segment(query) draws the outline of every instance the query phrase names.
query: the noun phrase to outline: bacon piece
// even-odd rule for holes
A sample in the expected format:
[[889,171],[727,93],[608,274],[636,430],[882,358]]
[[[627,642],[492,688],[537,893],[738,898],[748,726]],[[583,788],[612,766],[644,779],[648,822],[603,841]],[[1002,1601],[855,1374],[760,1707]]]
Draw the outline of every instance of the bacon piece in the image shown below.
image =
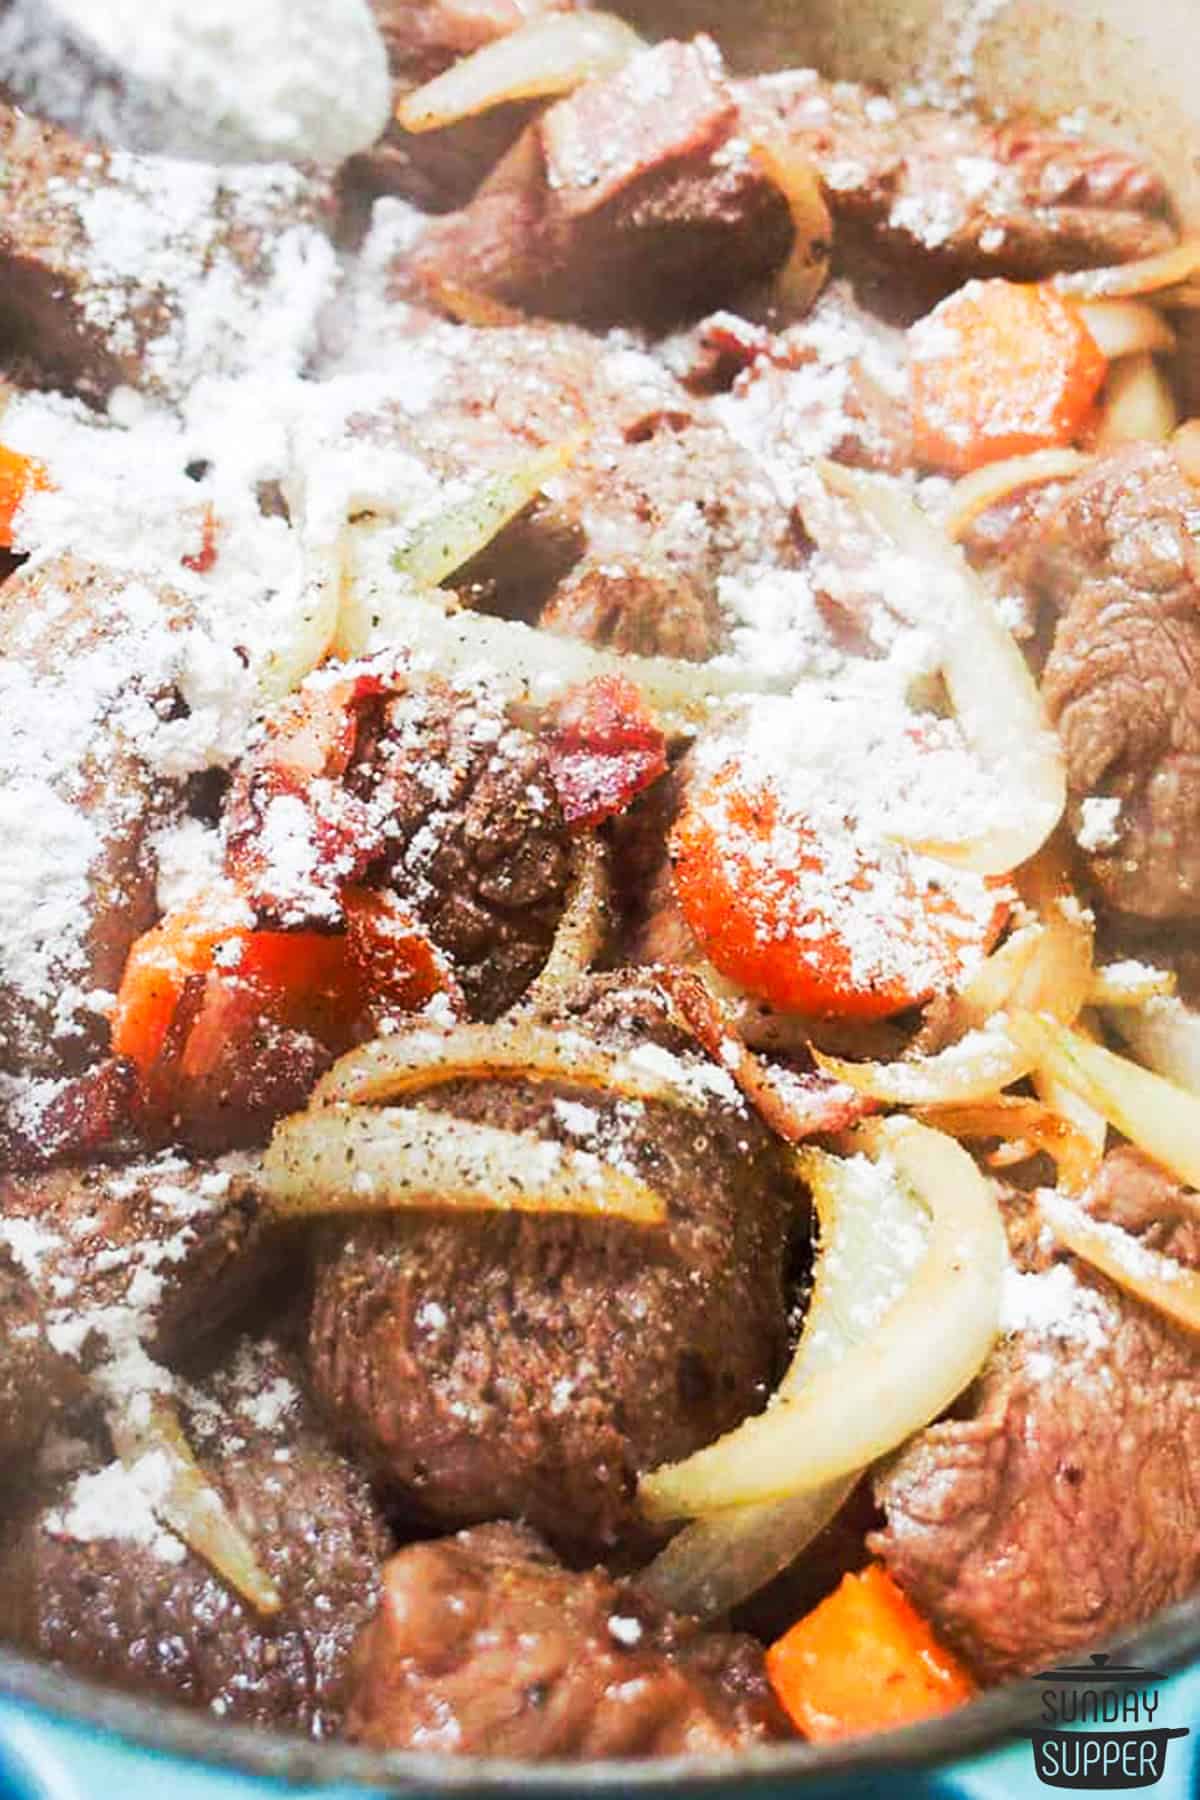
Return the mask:
[[407,904],[391,890],[348,887],[342,895],[347,924],[347,951],[363,982],[370,1007],[374,1014],[416,1011],[439,993],[446,995],[456,1015],[466,1017],[466,1000],[448,957],[437,947]]
[[788,1143],[797,1144],[813,1136],[846,1130],[879,1108],[874,1103],[816,1070],[797,1071],[778,1067],[756,1056],[743,1042],[715,996],[699,974],[682,968],[656,968],[654,977],[667,994],[676,1013],[711,1058],[726,1071],[768,1127]]
[[548,744],[550,770],[564,818],[571,830],[588,829],[623,811],[635,795],[667,772],[666,737],[634,684],[620,675],[601,675],[568,693],[558,707]]
[[547,183],[563,213],[577,217],[595,211],[644,175],[710,147],[729,129],[736,111],[731,93],[723,82],[720,56],[711,40],[702,36],[689,44],[670,40],[644,52],[607,80],[589,82],[546,112],[540,127]]
[[205,574],[211,571],[217,559],[217,522],[212,506],[208,504],[204,509],[201,524],[201,537],[200,546],[196,551],[185,554],[181,559],[183,566],[196,573]]

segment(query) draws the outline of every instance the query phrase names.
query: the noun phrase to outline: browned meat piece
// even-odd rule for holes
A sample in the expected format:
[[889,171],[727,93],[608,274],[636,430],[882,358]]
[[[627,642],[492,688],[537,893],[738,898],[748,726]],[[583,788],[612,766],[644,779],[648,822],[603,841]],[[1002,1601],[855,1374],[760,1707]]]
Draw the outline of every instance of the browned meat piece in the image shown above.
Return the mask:
[[166,1153],[154,1159],[121,1166],[62,1167],[40,1175],[0,1179],[0,1243],[9,1242],[23,1259],[30,1285],[45,1314],[54,1345],[87,1367],[103,1362],[132,1337],[148,1350],[170,1359],[187,1356],[228,1323],[263,1282],[271,1266],[251,1164],[235,1158],[209,1167]]
[[0,226],[0,268],[4,275],[0,315],[20,348],[32,353],[47,379],[98,399],[121,383],[165,393],[179,393],[194,376],[244,368],[264,349],[256,308],[269,287],[333,265],[333,252],[317,224],[330,206],[327,187],[297,171],[276,167],[224,173],[196,164],[103,151],[0,103],[0,151],[6,172],[5,203]]
[[1105,457],[1076,480],[1044,521],[1025,562],[1031,589],[1054,606],[1060,616],[1043,679],[1043,694],[1067,756],[1072,826],[1079,830],[1087,798],[1102,795],[1121,801],[1113,839],[1088,858],[1092,877],[1109,907],[1150,920],[1196,918],[1200,913],[1200,558],[1193,534],[1196,494],[1168,451],[1141,445]]
[[634,1106],[583,1091],[527,1084],[465,1083],[438,1093],[436,1107],[613,1156],[664,1194],[670,1218],[661,1232],[570,1218],[498,1216],[453,1220],[362,1220],[332,1233],[321,1254],[309,1340],[313,1384],[347,1443],[394,1491],[410,1516],[426,1524],[457,1526],[497,1516],[524,1518],[573,1557],[649,1543],[632,1501],[638,1473],[659,1461],[687,1454],[738,1422],[765,1400],[785,1346],[784,1277],[792,1187],[775,1143],[718,1072],[670,1022],[658,988],[614,975],[585,982],[551,1019],[619,1047],[667,1050],[708,1096],[703,1113],[659,1103]]
[[798,558],[790,514],[753,458],[696,397],[655,360],[630,348],[602,346],[583,332],[562,325],[481,330],[443,327],[428,340],[430,368],[438,377],[423,403],[408,396],[350,420],[351,432],[377,444],[408,449],[447,480],[510,467],[530,450],[576,441],[572,465],[553,482],[553,495],[540,500],[455,579],[465,595],[477,587],[488,610],[543,622],[554,629],[624,649],[701,658],[723,645],[717,585],[721,576],[763,565],[790,566]]
[[786,201],[736,136],[737,111],[714,45],[701,37],[688,45],[671,40],[638,54],[617,74],[588,84],[547,110],[525,133],[463,211],[431,225],[413,256],[412,273],[418,290],[436,295],[441,282],[540,314],[604,324],[631,319],[659,325],[722,303],[778,268],[787,256],[793,231]]
[[[57,1415],[80,1395],[81,1385],[76,1369],[52,1347],[47,1336],[45,1311],[27,1275],[9,1250],[0,1248],[0,1481],[27,1480],[27,1462]],[[0,1223],[0,1246],[5,1243],[4,1221]]]
[[77,1071],[104,1049],[108,1033],[102,1010],[118,984],[130,943],[153,921],[156,870],[146,837],[169,803],[169,783],[153,781],[141,749],[171,692],[173,647],[186,610],[180,596],[139,583],[68,554],[21,569],[0,590],[0,682],[6,726],[0,756],[0,821],[22,854],[9,860],[0,927],[0,1065],[48,1076]]
[[310,1416],[291,1363],[272,1347],[243,1346],[183,1411],[192,1447],[284,1597],[280,1614],[264,1622],[175,1538],[156,1527],[137,1477],[93,1462],[61,1492],[30,1496],[0,1532],[0,1636],[41,1656],[121,1687],[208,1708],[228,1719],[329,1737],[341,1724],[352,1643],[375,1609],[381,1567],[393,1544],[365,1485],[354,1469],[331,1449]]
[[902,109],[857,84],[827,81],[810,70],[760,77],[737,85],[744,136],[781,137],[812,157],[823,179],[837,227],[836,249],[843,266],[899,265],[908,286],[926,277],[941,282],[989,275],[1036,279],[1059,270],[1122,262],[1162,251],[1175,241],[1165,184],[1143,161],[1126,151],[1029,122],[994,124],[929,108]]
[[346,1724],[347,1736],[375,1748],[418,1749],[460,1756],[503,1756],[525,1761],[668,1755],[717,1756],[791,1734],[766,1680],[760,1647],[752,1638],[704,1632],[692,1621],[658,1614],[630,1586],[615,1582],[601,1569],[575,1574],[562,1569],[535,1534],[522,1527],[497,1523],[466,1531],[454,1538],[411,1546],[385,1567],[380,1612],[359,1641]]
[[[441,130],[411,135],[394,122],[371,152],[351,160],[343,174],[352,195],[395,193],[431,212],[465,205],[483,178],[515,140],[536,109],[530,104],[511,104]],[[374,9],[387,46],[396,102],[418,85],[434,77],[459,58],[509,34],[534,18],[572,9],[574,0],[440,0],[436,5],[417,4],[412,0],[374,0]]]
[[[984,1679],[1000,1679],[1068,1660],[1110,1635],[1130,1629],[1193,1590],[1200,1579],[1200,1367],[1194,1341],[1067,1258],[1039,1248],[1036,1217],[1015,1203],[1010,1225],[1024,1327],[1001,1341],[960,1415],[918,1435],[876,1482],[887,1526],[868,1541],[919,1606]],[[1089,1202],[1096,1215],[1142,1229],[1143,1240],[1195,1264],[1194,1205],[1128,1151],[1109,1158]]]
[[912,459],[906,335],[883,321],[861,305],[849,281],[837,280],[824,291],[807,319],[768,339],[763,350],[734,382],[730,396],[717,402],[721,417],[732,426],[741,442],[752,444],[758,455],[775,465],[795,468],[798,482],[817,453],[859,467],[898,473],[910,467]]
[[108,1150],[132,1131],[137,1112],[137,1070],[131,1062],[108,1057],[76,1076],[13,1080],[0,1086],[0,1173],[32,1173],[69,1159],[77,1159]]
[[305,690],[283,707],[239,772],[226,813],[227,860],[231,873],[267,920],[284,925],[338,922],[341,888],[348,880],[386,887],[401,896],[450,959],[475,1013],[494,1017],[517,999],[544,962],[564,901],[570,862],[569,843],[543,747],[530,733],[508,725],[502,710],[434,679],[415,684],[380,664],[381,673]]

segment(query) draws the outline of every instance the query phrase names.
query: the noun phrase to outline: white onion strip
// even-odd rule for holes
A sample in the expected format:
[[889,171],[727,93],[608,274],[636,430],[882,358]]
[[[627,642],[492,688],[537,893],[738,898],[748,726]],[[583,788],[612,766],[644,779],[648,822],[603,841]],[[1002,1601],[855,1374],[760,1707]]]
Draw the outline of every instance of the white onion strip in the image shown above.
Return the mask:
[[414,524],[407,542],[395,551],[391,562],[397,573],[419,591],[434,589],[479,553],[538,496],[545,484],[568,467],[578,447],[578,440],[537,450],[519,459],[511,467],[484,477],[463,499],[456,500]]
[[1073,1090],[1139,1148],[1190,1187],[1200,1189],[1200,1101],[1186,1090],[1089,1040],[1046,1015],[1016,1014],[1009,1021],[1008,1030],[1032,1058],[1034,1065]]
[[1188,1331],[1200,1334],[1200,1273],[1142,1245],[1134,1236],[1111,1224],[1094,1221],[1080,1208],[1044,1191],[1038,1195],[1039,1210],[1060,1242],[1072,1253],[1128,1293]]
[[588,80],[615,72],[645,43],[626,21],[603,11],[544,15],[459,60],[451,68],[405,96],[396,108],[396,118],[403,129],[413,134],[438,129],[507,103],[568,93]]
[[749,154],[786,199],[793,228],[793,239],[788,258],[771,280],[775,302],[785,309],[790,320],[806,316],[820,294],[828,275],[833,243],[833,223],[819,177],[812,163],[793,146],[765,141],[752,143]]
[[652,1519],[673,1519],[813,1491],[872,1463],[934,1419],[978,1373],[998,1331],[1001,1282],[1007,1259],[1005,1234],[994,1197],[970,1156],[953,1140],[907,1119],[888,1119],[858,1128],[853,1143],[875,1156],[888,1155],[932,1215],[929,1246],[909,1286],[871,1336],[831,1368],[795,1384],[790,1370],[772,1404],[706,1449],[644,1477],[640,1489],[644,1509]]
[[1020,650],[964,556],[894,482],[825,463],[821,471],[829,489],[853,501],[900,551],[919,565],[931,591],[929,613],[941,622],[941,671],[968,743],[995,779],[998,792],[1012,797],[1013,818],[990,826],[971,841],[914,845],[916,849],[984,875],[1006,874],[1033,856],[1058,824],[1066,803],[1066,776],[1061,747],[1047,723],[1038,689]]
[[697,1088],[688,1088],[682,1063],[678,1077],[658,1066],[642,1067],[627,1052],[615,1052],[576,1030],[541,1026],[517,1014],[495,1022],[460,1024],[443,1031],[429,1025],[374,1040],[345,1054],[318,1083],[311,1100],[314,1105],[342,1103],[361,1105],[409,1097],[460,1079],[519,1079],[591,1088],[619,1097],[705,1110],[708,1098]]
[[1093,1007],[1110,1008],[1143,1007],[1148,1000],[1174,996],[1178,979],[1173,971],[1135,962],[1118,962],[1095,968],[1087,1003]]
[[574,840],[570,883],[566,903],[545,964],[520,1003],[525,1012],[556,997],[561,989],[590,968],[605,942],[610,916],[611,887],[607,846],[594,832]]
[[1200,239],[1190,239],[1154,256],[1123,264],[1060,274],[1052,278],[1052,285],[1061,292],[1078,296],[1086,300],[1135,297],[1155,293],[1187,281],[1200,270]]
[[148,1456],[161,1460],[169,1473],[165,1488],[152,1507],[156,1516],[258,1613],[267,1617],[280,1611],[283,1599],[276,1585],[259,1564],[255,1550],[230,1513],[222,1497],[197,1464],[171,1402],[164,1395],[141,1393],[131,1396],[131,1404],[114,1410],[108,1422],[117,1458],[129,1469]]
[[1179,422],[1178,411],[1171,384],[1151,353],[1139,353],[1114,366],[1109,375],[1101,399],[1096,441],[1102,448],[1137,442],[1163,443],[1171,438]]
[[1149,1068],[1190,1093],[1200,1096],[1200,1014],[1177,998],[1153,999],[1138,1008],[1119,1007],[1106,1011],[1105,1020]]
[[950,507],[943,519],[943,528],[952,541],[959,542],[982,515],[1014,494],[1030,488],[1072,478],[1091,463],[1092,458],[1075,449],[1046,449],[988,464],[957,480],[950,501]]
[[563,1147],[554,1141],[415,1108],[353,1107],[338,1103],[295,1115],[278,1126],[261,1164],[261,1189],[274,1211],[282,1216],[410,1210],[557,1213],[620,1219],[640,1225],[657,1225],[665,1218],[664,1202],[644,1182],[587,1152]]
[[1161,312],[1153,306],[1134,300],[1103,300],[1082,303],[1079,310],[1090,334],[1103,354],[1110,362],[1141,352],[1171,353],[1176,347],[1176,334]]

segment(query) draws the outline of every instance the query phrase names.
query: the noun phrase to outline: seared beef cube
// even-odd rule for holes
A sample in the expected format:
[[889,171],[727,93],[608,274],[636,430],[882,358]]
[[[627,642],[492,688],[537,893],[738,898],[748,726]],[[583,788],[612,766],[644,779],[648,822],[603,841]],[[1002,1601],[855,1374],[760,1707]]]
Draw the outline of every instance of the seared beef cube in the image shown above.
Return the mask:
[[1060,736],[1068,765],[1071,826],[1080,832],[1088,799],[1102,797],[1119,802],[1110,841],[1093,847],[1087,866],[1108,906],[1149,921],[1200,918],[1200,687],[1200,553],[1195,542],[1196,493],[1167,449],[1141,445],[1107,455],[1075,480],[1041,522],[1023,561],[1029,587],[1057,611],[1058,621],[1041,688]]
[[[956,1415],[919,1434],[876,1481],[887,1526],[868,1541],[924,1613],[985,1680],[998,1680],[1075,1659],[1095,1643],[1138,1626],[1162,1607],[1191,1594],[1200,1580],[1200,1362],[1194,1339],[1074,1262],[1041,1247],[1036,1212],[1015,1198],[1009,1205],[1009,1230],[1027,1324],[1002,1340]],[[1143,1243],[1200,1267],[1194,1196],[1184,1194],[1130,1151],[1110,1155],[1087,1202],[1096,1216],[1138,1230]]]
[[550,108],[525,133],[462,212],[430,225],[412,263],[417,283],[436,296],[442,282],[543,315],[607,324],[628,319],[658,325],[724,303],[781,266],[794,235],[787,201],[736,136],[737,110],[712,41],[701,38],[690,44],[669,41],[634,56],[620,72],[587,85]]
[[225,816],[228,870],[268,922],[290,926],[339,922],[341,889],[347,881],[364,882],[396,893],[449,958],[474,1013],[492,1018],[516,1001],[545,961],[564,902],[570,863],[569,842],[543,747],[530,733],[509,725],[501,709],[437,679],[411,683],[390,664],[330,687],[326,681],[302,690],[269,719],[262,739],[240,768]]
[[994,124],[932,108],[901,108],[858,84],[827,81],[810,70],[757,77],[737,85],[744,135],[780,139],[811,158],[822,177],[837,228],[836,245],[842,265],[881,266],[898,275],[907,292],[929,280],[944,284],[971,276],[1035,279],[1063,270],[1122,262],[1157,253],[1175,242],[1165,185],[1148,164],[1126,150],[1025,121]]
[[283,1597],[279,1614],[262,1618],[152,1516],[153,1471],[93,1461],[62,1490],[31,1496],[0,1531],[0,1637],[50,1660],[126,1689],[209,1708],[224,1718],[327,1737],[340,1725],[352,1644],[377,1604],[380,1568],[393,1543],[358,1472],[331,1449],[311,1416],[290,1361],[273,1347],[245,1344],[182,1411],[192,1449]]
[[89,1368],[132,1340],[166,1359],[187,1358],[231,1320],[265,1280],[273,1259],[264,1231],[251,1160],[233,1157],[209,1166],[167,1154],[127,1165],[65,1166],[39,1175],[0,1179],[0,1243],[9,1242],[18,1255],[29,1245],[25,1266],[31,1286],[45,1314],[52,1343]]
[[[330,205],[322,183],[282,165],[222,172],[203,165],[99,149],[0,104],[0,150],[6,174],[0,230],[0,268],[4,275],[0,310],[23,347],[34,354],[47,379],[99,399],[121,383],[170,395],[180,393],[198,374],[235,373],[268,356],[305,353],[308,322],[334,272],[333,251],[318,223]],[[296,294],[295,346],[281,343],[277,319],[268,331],[259,306],[286,291]]]
[[346,1726],[348,1737],[372,1747],[533,1760],[667,1755],[718,1756],[790,1734],[766,1679],[760,1646],[748,1637],[704,1632],[692,1621],[658,1613],[629,1585],[612,1581],[602,1568],[578,1574],[563,1570],[532,1531],[497,1523],[403,1550],[385,1567],[380,1610],[357,1649]]
[[[45,1309],[27,1275],[10,1252],[0,1248],[0,1470],[0,1481],[27,1480],[27,1462],[57,1415],[80,1396],[83,1387],[76,1369],[52,1347],[47,1335]],[[3,1226],[0,1222],[0,1246],[5,1242]]]
[[797,559],[791,516],[763,470],[719,420],[660,363],[632,347],[603,345],[578,329],[549,325],[480,330],[444,327],[428,340],[430,367],[439,373],[425,401],[407,395],[349,419],[350,433],[384,449],[408,451],[443,479],[477,478],[482,471],[509,469],[524,455],[551,445],[576,444],[571,462],[539,500],[453,579],[453,584],[494,611],[532,621],[616,649],[702,660],[726,645],[718,594],[721,577],[766,565],[791,566]]
[[666,1052],[702,1099],[702,1112],[660,1102],[632,1103],[585,1090],[517,1082],[458,1083],[425,1102],[455,1116],[521,1130],[615,1159],[665,1197],[669,1217],[659,1230],[583,1218],[520,1216],[367,1218],[330,1230],[319,1252],[309,1346],[313,1384],[343,1440],[394,1494],[404,1513],[424,1526],[460,1526],[499,1516],[526,1520],[572,1557],[650,1546],[657,1540],[638,1516],[634,1490],[641,1471],[706,1444],[765,1403],[786,1348],[785,1281],[793,1185],[778,1146],[729,1082],[673,1023],[655,983],[615,976],[590,978],[547,1017],[549,1024],[656,1061]]
[[[27,565],[0,590],[0,682],[6,724],[0,751],[0,823],[8,846],[0,934],[0,1065],[30,1075],[77,1071],[104,1050],[108,1034],[102,1011],[119,983],[129,946],[154,919],[156,870],[147,837],[169,799],[169,784],[154,779],[143,751],[168,699],[186,603],[174,593],[65,554]],[[62,720],[58,735],[47,737],[46,718]]]

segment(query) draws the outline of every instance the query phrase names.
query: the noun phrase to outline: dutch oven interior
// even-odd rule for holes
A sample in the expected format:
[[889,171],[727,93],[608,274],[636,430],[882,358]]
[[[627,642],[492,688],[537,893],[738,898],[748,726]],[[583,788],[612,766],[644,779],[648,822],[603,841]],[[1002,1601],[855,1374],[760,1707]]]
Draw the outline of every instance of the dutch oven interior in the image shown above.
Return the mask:
[[[965,99],[989,109],[1030,108],[1051,119],[1087,107],[1090,131],[1148,150],[1166,174],[1185,225],[1200,230],[1200,89],[1194,77],[1200,53],[1200,9],[1190,0],[736,0],[612,0],[649,37],[711,31],[731,64],[741,71],[813,65],[837,77],[871,80],[897,91],[915,80],[942,100]],[[1000,1741],[1029,1720],[1036,1698],[1030,1683],[993,1691],[962,1713],[854,1745],[821,1749],[802,1744],[752,1751],[732,1765],[699,1767],[693,1762],[524,1767],[494,1761],[459,1763],[409,1754],[386,1756],[221,1725],[177,1707],[128,1698],[0,1650],[0,1689],[155,1747],[293,1781],[375,1785],[401,1791],[495,1794],[716,1790],[747,1795],[761,1784],[805,1786],[841,1774],[935,1766]],[[1120,1646],[1125,1659],[1167,1671],[1200,1657],[1199,1598],[1167,1613]]]

